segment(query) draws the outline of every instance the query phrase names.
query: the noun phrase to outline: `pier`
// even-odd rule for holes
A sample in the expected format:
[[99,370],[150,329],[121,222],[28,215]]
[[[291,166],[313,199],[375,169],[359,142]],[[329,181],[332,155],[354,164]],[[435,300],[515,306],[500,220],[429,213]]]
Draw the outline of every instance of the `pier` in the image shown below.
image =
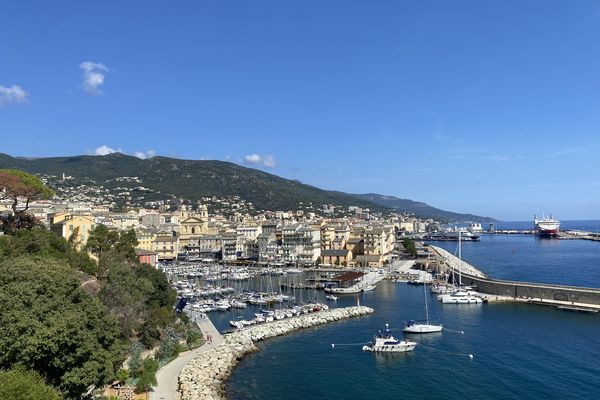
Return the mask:
[[478,292],[489,296],[489,301],[510,301],[549,306],[560,307],[564,310],[578,308],[582,310],[589,309],[600,309],[600,289],[573,286],[504,280],[490,278],[473,266],[463,261],[446,251],[435,246],[431,246],[445,260],[448,267],[448,272],[456,275],[461,274],[461,281],[463,285],[475,287]]
[[286,334],[301,329],[308,328],[349,318],[370,315],[374,310],[368,307],[356,306],[357,307],[338,308],[320,312],[254,326],[242,329],[225,336],[220,344],[206,352],[200,354],[183,369],[179,376],[179,388],[182,400],[225,400],[224,384],[241,358],[247,354],[258,350],[254,343],[266,339]]

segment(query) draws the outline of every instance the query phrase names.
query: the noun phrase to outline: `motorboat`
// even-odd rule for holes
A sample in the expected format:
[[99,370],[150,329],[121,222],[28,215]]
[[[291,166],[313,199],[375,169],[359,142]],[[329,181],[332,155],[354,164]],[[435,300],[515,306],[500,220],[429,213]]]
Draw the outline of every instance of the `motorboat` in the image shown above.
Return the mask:
[[362,347],[363,351],[378,352],[405,352],[412,351],[416,347],[417,343],[412,341],[406,340],[399,340],[392,336],[387,323],[386,328],[383,332],[379,331],[379,333],[375,338],[375,342],[370,342],[366,345]]
[[482,298],[478,296],[476,292],[471,291],[463,289],[459,289],[451,293],[441,295],[437,298],[444,304],[479,304],[483,302]]
[[332,294],[325,296],[327,300],[336,301],[338,300],[338,297]]

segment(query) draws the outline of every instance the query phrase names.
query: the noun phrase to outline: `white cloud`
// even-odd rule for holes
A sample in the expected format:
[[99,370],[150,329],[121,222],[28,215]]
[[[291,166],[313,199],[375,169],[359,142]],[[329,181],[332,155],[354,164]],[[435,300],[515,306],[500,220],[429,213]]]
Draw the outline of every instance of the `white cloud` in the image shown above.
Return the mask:
[[245,162],[249,164],[257,164],[261,162],[261,156],[257,154],[249,154],[251,155],[246,155],[244,158]]
[[24,102],[28,99],[29,95],[22,87],[15,85],[10,87],[0,86],[0,106],[10,103],[20,103]]
[[154,157],[156,155],[156,151],[151,149],[145,152],[141,151],[137,151],[133,153],[134,156],[141,159],[145,159]]
[[263,157],[263,165],[268,168],[273,168],[276,166],[276,162],[274,156],[270,155],[267,155]]
[[105,145],[102,145],[94,150],[93,154],[95,155],[102,156],[118,152],[122,152],[120,148],[116,150]]
[[110,71],[106,66],[102,64],[89,61],[84,61],[79,66],[83,73],[83,87],[86,92],[93,95],[98,95],[102,94],[100,88],[104,83],[106,73]]
[[262,156],[258,154],[249,154],[244,157],[242,161],[245,164],[250,165],[263,166],[267,168],[273,168],[277,165],[273,155],[266,155]]

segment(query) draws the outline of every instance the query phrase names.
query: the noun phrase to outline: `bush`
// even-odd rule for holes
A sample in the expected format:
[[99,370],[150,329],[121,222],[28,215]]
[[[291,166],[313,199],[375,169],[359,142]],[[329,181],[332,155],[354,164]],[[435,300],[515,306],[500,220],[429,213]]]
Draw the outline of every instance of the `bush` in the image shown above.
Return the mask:
[[142,365],[142,369],[138,373],[138,380],[136,386],[136,391],[139,393],[151,390],[152,386],[157,384],[156,378],[156,374],[158,370],[159,366],[158,362],[152,358],[148,358],[143,361]]
[[0,371],[0,400],[61,400],[62,398],[57,390],[52,387],[47,385],[39,374],[33,371],[27,371],[23,369],[12,369],[14,370]]

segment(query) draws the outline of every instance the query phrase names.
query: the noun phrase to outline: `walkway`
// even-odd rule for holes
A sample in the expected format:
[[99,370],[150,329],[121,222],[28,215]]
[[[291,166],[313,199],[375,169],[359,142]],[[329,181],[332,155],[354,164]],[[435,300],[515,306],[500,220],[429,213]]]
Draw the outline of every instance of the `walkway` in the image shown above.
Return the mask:
[[180,395],[178,389],[178,377],[184,366],[190,362],[200,354],[209,350],[222,342],[222,337],[208,317],[200,318],[200,313],[192,312],[191,317],[197,324],[201,330],[205,339],[209,335],[213,336],[212,344],[207,342],[198,348],[181,354],[175,359],[160,369],[156,375],[157,381],[157,386],[152,388],[154,391],[150,393],[150,400],[180,400]]

